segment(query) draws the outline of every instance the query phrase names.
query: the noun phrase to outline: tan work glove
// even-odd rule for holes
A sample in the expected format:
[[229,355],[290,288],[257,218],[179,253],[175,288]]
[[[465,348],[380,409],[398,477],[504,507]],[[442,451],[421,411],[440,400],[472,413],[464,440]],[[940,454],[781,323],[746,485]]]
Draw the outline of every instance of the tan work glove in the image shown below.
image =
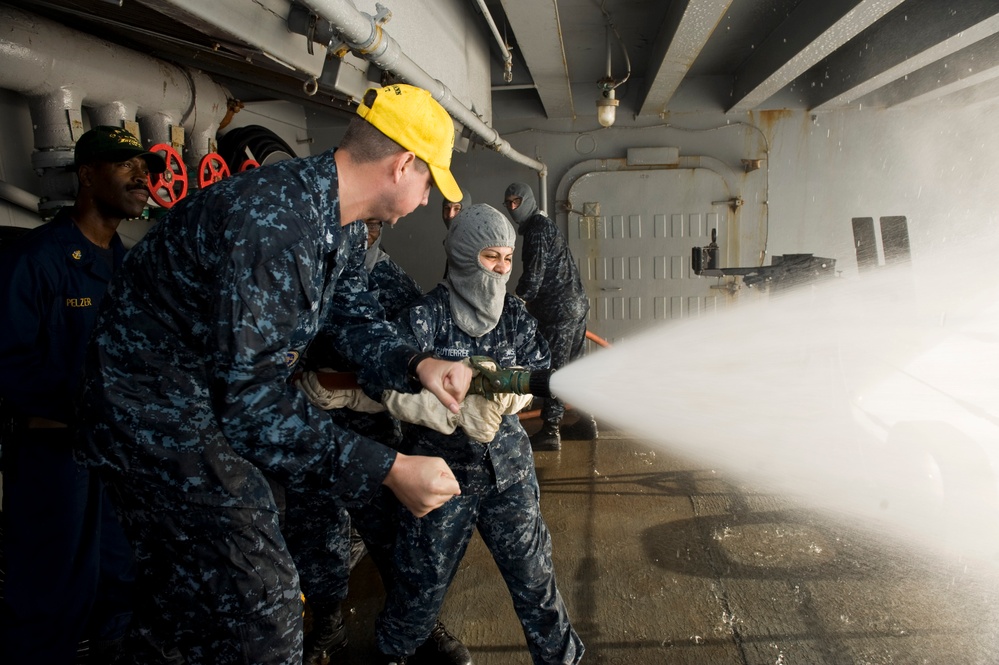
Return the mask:
[[460,414],[451,413],[430,391],[424,390],[416,394],[411,394],[388,391],[383,392],[383,404],[392,415],[402,421],[427,427],[444,434],[452,434],[459,426],[472,441],[489,442],[495,437],[502,421],[502,407],[498,402],[479,395],[468,395],[462,403]]
[[391,415],[402,421],[427,427],[445,434],[450,434],[455,431],[459,415],[448,410],[433,393],[425,389],[415,394],[403,393],[389,390],[384,392],[382,396],[382,402]]
[[494,439],[502,422],[503,408],[497,399],[489,399],[480,395],[467,395],[461,406],[461,411],[458,417],[458,424],[469,438],[475,441],[486,443]]
[[320,384],[318,373],[331,373],[333,370],[321,369],[317,372],[311,371],[303,372],[301,376],[296,382],[297,387],[304,393],[311,403],[323,410],[340,409],[344,408],[367,413],[376,413],[385,411],[385,406],[371,399],[359,388],[330,390]]
[[528,394],[524,395],[519,395],[511,393],[497,394],[492,398],[500,405],[502,415],[510,415],[518,413],[530,404],[533,400],[533,395]]

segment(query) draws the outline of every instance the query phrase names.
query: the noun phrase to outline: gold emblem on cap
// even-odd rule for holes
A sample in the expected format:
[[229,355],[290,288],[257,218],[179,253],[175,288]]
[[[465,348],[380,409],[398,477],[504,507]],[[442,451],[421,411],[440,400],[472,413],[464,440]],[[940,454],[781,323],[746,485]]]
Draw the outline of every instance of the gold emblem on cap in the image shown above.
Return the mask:
[[118,141],[141,149],[141,145],[135,137],[135,136],[123,128],[120,128],[110,133],[110,137]]
[[78,260],[82,259],[82,251],[78,249],[72,252],[71,256],[74,260]]

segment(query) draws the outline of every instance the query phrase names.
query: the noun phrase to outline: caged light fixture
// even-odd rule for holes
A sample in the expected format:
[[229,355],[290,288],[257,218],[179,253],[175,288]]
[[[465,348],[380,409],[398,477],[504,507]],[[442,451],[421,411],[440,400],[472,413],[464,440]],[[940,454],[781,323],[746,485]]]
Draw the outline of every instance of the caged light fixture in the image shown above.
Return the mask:
[[[609,127],[613,125],[616,119],[616,111],[620,101],[616,97],[616,88],[623,84],[630,77],[631,69],[630,60],[620,36],[610,20],[609,14],[601,7],[604,14],[607,26],[607,67],[605,77],[597,81],[600,94],[596,101],[598,123],[603,127]],[[616,37],[621,46],[627,66],[627,72],[621,80],[614,79],[612,75],[612,56],[611,51],[612,47],[611,40],[612,35]]]

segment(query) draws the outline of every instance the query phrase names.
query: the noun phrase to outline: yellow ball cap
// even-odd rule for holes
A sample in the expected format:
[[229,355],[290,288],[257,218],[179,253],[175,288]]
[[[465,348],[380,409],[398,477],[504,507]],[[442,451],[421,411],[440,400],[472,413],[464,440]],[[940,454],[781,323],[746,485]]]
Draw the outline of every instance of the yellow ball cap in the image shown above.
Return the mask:
[[357,111],[359,115],[406,150],[410,151],[427,163],[434,181],[446,199],[458,203],[462,198],[462,192],[449,169],[453,150],[455,130],[453,122],[446,110],[424,89],[404,84],[394,84],[379,89],[370,107],[361,102]]

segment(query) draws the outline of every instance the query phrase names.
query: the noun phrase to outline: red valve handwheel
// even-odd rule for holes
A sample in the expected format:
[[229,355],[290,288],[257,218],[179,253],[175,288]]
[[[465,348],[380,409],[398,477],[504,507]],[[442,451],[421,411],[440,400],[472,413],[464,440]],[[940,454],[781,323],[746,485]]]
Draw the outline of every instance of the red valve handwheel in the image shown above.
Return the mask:
[[239,169],[240,172],[243,172],[252,168],[258,168],[260,165],[256,160],[247,158],[242,164]]
[[202,159],[199,164],[198,181],[199,187],[203,188],[220,180],[230,175],[230,169],[222,157],[216,153],[208,153]]
[[186,196],[188,188],[188,179],[186,167],[179,153],[170,144],[160,143],[151,147],[149,152],[159,152],[166,162],[166,170],[162,173],[154,175],[150,173],[147,178],[147,186],[154,201],[165,208],[170,208],[180,200]]

